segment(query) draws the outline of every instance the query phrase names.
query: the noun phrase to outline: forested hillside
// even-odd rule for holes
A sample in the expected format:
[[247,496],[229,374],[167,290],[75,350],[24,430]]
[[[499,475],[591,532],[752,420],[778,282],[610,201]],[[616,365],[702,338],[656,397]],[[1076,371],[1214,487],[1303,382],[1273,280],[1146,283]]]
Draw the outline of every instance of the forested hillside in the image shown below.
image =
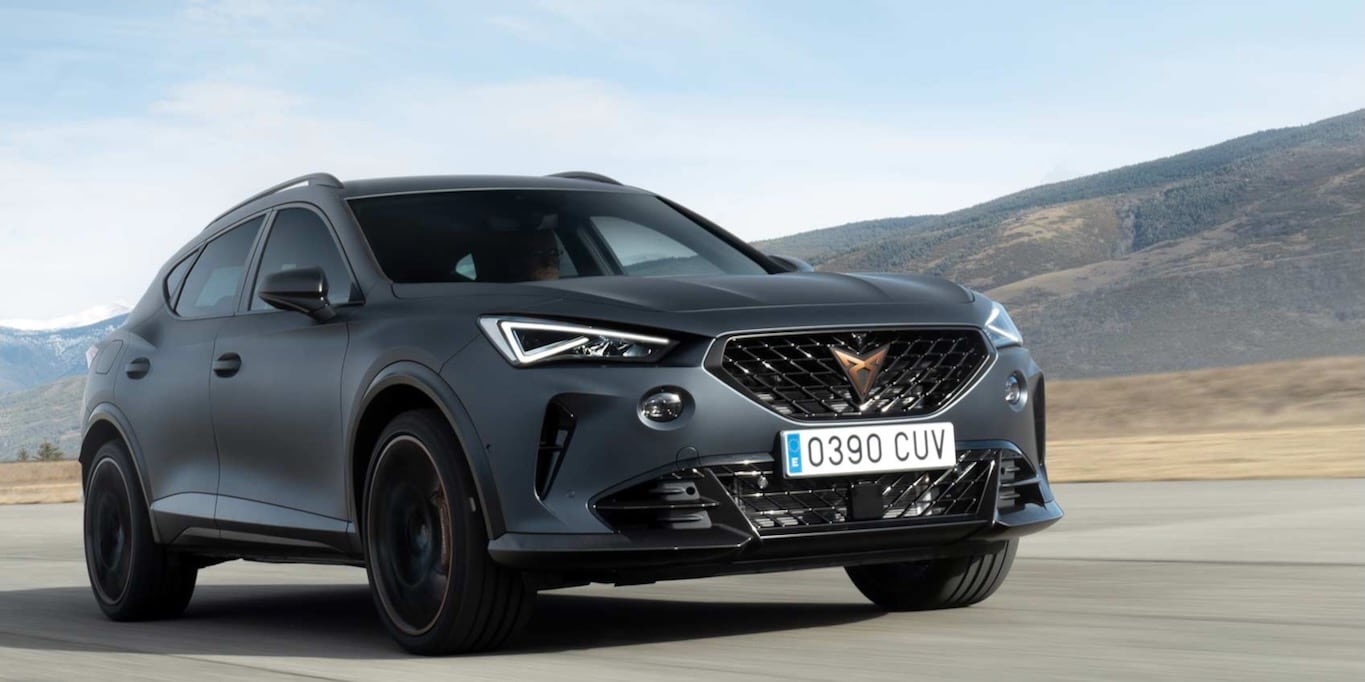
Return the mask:
[[84,376],[73,376],[36,388],[0,396],[0,462],[14,460],[22,448],[34,456],[42,442],[49,441],[62,450],[69,459],[78,456],[80,436],[80,413],[82,397],[86,380]]

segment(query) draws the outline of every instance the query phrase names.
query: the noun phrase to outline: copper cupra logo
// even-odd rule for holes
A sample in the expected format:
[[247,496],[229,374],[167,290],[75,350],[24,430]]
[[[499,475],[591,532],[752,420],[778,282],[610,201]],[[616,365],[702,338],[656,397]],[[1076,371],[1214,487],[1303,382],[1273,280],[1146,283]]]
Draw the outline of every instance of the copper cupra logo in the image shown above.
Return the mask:
[[889,349],[889,345],[885,345],[864,355],[859,355],[845,349],[831,346],[830,350],[842,367],[852,386],[859,403],[865,402],[883,366]]

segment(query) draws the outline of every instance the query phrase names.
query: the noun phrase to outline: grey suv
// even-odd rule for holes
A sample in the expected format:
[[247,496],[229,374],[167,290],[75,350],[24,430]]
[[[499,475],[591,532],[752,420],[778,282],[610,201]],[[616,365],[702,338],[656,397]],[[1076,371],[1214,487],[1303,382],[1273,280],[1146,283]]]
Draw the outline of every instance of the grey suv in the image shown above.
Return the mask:
[[1061,518],[1045,474],[1044,379],[1003,307],[980,294],[937,278],[911,275],[817,273],[796,259],[764,255],[693,212],[659,196],[589,172],[545,177],[450,176],[347,181],[319,173],[279,184],[231,208],[171,257],[122,327],[92,350],[82,448],[86,564],[98,605],[116,621],[171,617],[187,608],[199,569],[232,559],[364,565],[383,624],[404,648],[423,655],[487,650],[504,644],[528,620],[535,591],[595,582],[627,583],[840,565],[869,600],[890,611],[966,606],[986,598],[1006,579],[1020,538]]

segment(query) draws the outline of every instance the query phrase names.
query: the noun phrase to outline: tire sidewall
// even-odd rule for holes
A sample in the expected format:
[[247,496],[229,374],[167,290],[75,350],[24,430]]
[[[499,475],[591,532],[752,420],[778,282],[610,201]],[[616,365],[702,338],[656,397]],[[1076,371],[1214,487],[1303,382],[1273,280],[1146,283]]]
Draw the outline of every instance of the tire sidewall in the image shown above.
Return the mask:
[[978,603],[993,595],[1007,578],[1017,551],[1018,539],[1010,539],[996,550],[982,554],[873,565],[847,567],[846,571],[857,589],[878,606],[889,611],[913,611],[963,607]]

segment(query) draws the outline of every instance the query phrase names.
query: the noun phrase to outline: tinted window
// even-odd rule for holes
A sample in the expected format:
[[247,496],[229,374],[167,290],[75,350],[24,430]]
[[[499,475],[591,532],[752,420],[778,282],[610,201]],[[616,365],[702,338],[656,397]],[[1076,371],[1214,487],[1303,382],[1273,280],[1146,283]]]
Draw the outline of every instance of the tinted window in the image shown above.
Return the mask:
[[381,267],[389,278],[400,283],[481,281],[518,282],[591,275],[661,275],[766,274],[765,270],[741,251],[653,195],[620,192],[543,190],[483,190],[426,193],[352,200],[351,206]]
[[683,244],[659,232],[631,221],[609,216],[599,216],[592,219],[593,224],[627,275],[639,275],[725,274],[719,266],[708,261]]
[[209,242],[203,249],[200,256],[189,272],[175,307],[176,313],[188,317],[230,315],[235,311],[238,293],[250,249],[264,221],[263,216],[248,221]]
[[167,276],[164,282],[164,294],[167,302],[173,305],[187,274],[190,268],[193,264],[198,252],[191,254],[183,259],[173,267]]
[[[563,278],[577,276],[577,270],[564,245],[556,236],[553,249],[557,252],[558,266],[558,277]],[[460,259],[456,264],[454,270],[455,275],[459,275],[455,279],[463,278],[470,281],[481,281],[475,257],[475,253],[471,252]],[[487,281],[491,278],[484,277],[483,281]]]
[[[297,268],[318,267],[323,268],[328,284],[328,299],[334,305],[352,302],[358,298],[354,293],[353,278],[326,224],[319,215],[310,210],[301,208],[287,208],[277,212],[270,229],[253,291],[259,291],[267,275]],[[250,305],[251,310],[270,309],[271,305],[254,295]]]

